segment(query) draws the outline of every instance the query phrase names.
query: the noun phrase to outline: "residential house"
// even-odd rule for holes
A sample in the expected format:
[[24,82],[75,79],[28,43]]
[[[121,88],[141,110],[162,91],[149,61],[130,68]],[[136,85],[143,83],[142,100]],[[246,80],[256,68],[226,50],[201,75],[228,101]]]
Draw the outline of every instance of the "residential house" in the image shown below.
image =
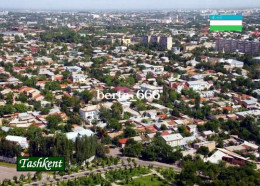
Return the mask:
[[187,84],[189,88],[194,90],[196,91],[200,91],[209,89],[211,86],[208,82],[204,81],[188,81]]
[[162,137],[166,143],[172,147],[174,147],[181,146],[182,144],[183,136],[179,133],[175,134],[166,135],[162,136]]
[[87,79],[87,76],[83,74],[74,74],[73,73],[72,78],[73,83],[85,83]]
[[98,105],[89,105],[84,108],[81,108],[79,112],[81,117],[84,121],[91,121],[95,119],[98,119],[99,118],[99,114],[98,116],[100,106]]

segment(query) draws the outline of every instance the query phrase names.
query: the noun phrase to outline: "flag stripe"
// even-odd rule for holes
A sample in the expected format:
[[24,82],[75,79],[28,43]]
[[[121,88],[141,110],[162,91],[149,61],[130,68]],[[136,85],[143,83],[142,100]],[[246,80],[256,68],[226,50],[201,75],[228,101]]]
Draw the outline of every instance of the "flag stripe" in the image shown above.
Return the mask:
[[242,20],[242,15],[210,15],[210,20]]
[[210,23],[210,25],[215,26],[228,26],[226,25],[235,26],[242,26],[242,20],[223,20],[225,21],[221,20],[211,20]]
[[242,26],[210,26],[210,31],[237,31],[241,32],[242,30]]

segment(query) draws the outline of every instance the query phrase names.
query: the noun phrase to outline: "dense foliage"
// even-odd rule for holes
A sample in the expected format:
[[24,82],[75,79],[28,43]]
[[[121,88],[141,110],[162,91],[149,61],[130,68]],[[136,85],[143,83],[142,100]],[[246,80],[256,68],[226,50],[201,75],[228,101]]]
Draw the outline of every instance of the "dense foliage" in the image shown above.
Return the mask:
[[95,137],[94,136],[90,137],[85,136],[79,137],[77,137],[75,143],[71,140],[67,139],[68,138],[64,135],[62,134],[58,134],[53,137],[44,137],[40,135],[35,137],[30,140],[29,152],[30,156],[44,156],[42,157],[49,156],[63,156],[65,157],[66,165],[68,166],[71,164],[77,164],[81,165],[84,161],[96,154],[97,145],[97,141]]
[[11,158],[19,156],[21,156],[22,149],[21,149],[20,145],[17,145],[16,143],[8,141],[4,139],[3,138],[0,142],[0,156],[3,156]]

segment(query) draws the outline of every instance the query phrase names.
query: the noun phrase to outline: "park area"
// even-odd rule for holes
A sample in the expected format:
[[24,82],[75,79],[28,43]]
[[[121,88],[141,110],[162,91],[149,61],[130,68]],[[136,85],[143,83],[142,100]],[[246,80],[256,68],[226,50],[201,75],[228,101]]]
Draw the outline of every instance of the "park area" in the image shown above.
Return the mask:
[[130,185],[139,186],[168,186],[169,184],[168,182],[161,178],[155,175],[148,175],[150,176],[146,176],[134,179],[130,184],[127,184],[127,186],[132,186]]

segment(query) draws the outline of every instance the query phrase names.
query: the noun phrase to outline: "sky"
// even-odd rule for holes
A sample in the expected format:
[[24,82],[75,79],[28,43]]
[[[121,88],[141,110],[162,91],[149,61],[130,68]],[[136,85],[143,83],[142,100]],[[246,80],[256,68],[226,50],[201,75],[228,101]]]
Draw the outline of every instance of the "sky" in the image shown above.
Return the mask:
[[245,8],[260,7],[260,0],[0,0],[0,9],[44,9],[44,10],[48,9],[53,10],[89,10],[93,9],[97,10],[114,9],[112,10],[141,9],[145,10],[150,9],[183,9],[188,8],[186,9],[211,8]]

